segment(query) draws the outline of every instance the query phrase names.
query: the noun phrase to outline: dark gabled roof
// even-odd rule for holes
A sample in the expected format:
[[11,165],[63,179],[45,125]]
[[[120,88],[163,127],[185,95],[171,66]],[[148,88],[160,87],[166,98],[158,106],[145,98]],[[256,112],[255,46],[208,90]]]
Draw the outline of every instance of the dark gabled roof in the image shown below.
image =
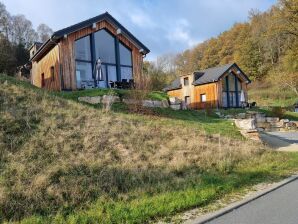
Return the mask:
[[179,89],[183,86],[182,85],[180,81],[180,77],[176,79],[171,83],[171,84],[163,89],[163,91],[168,91],[172,90]]
[[55,45],[60,39],[64,37],[64,35],[67,35],[81,29],[85,28],[89,26],[92,26],[93,23],[96,23],[103,20],[106,20],[111,23],[115,25],[116,27],[121,29],[121,33],[125,35],[127,37],[136,45],[143,49],[145,54],[149,53],[151,51],[142,43],[131,33],[123,26],[113,17],[107,12],[105,12],[105,13],[87,20],[81,22],[65,28],[54,32],[50,39],[44,43],[36,53],[30,60],[32,60],[38,55],[42,55],[45,53]]
[[[195,82],[194,80],[193,85],[199,85],[214,82],[218,81],[224,73],[226,73],[231,67],[236,66],[237,68],[241,73],[247,81],[251,82],[249,79],[242,70],[238,67],[236,63],[230,63],[232,64],[228,64],[216,67],[210,68],[207,69],[194,72],[195,78]],[[199,77],[196,78],[196,75],[197,77],[199,73]]]

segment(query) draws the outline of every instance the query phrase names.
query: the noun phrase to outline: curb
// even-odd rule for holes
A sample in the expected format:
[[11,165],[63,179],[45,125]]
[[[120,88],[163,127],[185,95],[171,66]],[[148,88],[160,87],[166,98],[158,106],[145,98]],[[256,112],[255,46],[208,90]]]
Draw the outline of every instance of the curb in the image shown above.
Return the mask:
[[267,194],[291,182],[297,179],[298,179],[298,175],[294,175],[282,181],[273,185],[273,186],[267,189],[260,191],[253,195],[239,202],[232,203],[232,204],[215,212],[211,213],[208,214],[196,219],[186,222],[186,224],[203,224],[213,220],[219,217],[236,209]]

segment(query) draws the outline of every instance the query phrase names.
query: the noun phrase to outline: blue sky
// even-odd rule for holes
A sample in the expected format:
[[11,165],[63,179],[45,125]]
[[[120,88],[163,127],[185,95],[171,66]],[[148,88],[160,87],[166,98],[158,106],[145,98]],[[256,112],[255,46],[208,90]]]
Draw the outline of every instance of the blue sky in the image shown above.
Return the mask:
[[84,0],[1,0],[6,6],[8,11],[12,14],[24,14],[27,18],[31,20],[35,28],[41,23],[46,23],[55,31],[81,21],[92,17],[107,11],[113,16],[151,50],[148,59],[153,60],[160,55],[168,53],[175,53],[191,47],[230,28],[234,23],[246,21],[248,17],[248,10],[253,9],[266,10],[276,3],[276,0]]

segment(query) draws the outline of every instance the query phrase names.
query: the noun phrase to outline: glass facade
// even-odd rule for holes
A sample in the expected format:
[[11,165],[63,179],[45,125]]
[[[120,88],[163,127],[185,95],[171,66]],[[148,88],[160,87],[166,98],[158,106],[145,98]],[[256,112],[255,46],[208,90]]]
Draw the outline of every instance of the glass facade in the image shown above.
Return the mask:
[[102,62],[103,63],[107,63],[116,64],[116,57],[115,42],[115,38],[109,33],[105,30],[103,29],[94,33],[95,49],[95,55],[96,59],[100,58]]
[[91,87],[95,84],[94,83],[92,76],[92,68],[91,63],[87,62],[84,62],[76,61],[76,72],[77,88],[93,88]]
[[223,85],[222,87],[223,91],[222,98],[223,106],[226,107],[239,107],[240,103],[239,104],[240,99],[241,89],[242,89],[240,80],[232,73],[229,74],[229,75],[224,78],[223,79]]
[[[75,50],[76,72],[77,88],[81,89],[84,88],[92,88],[95,84],[93,79],[94,65],[95,61],[100,57],[102,64],[102,69],[104,80],[97,82],[97,87],[106,88],[110,86],[110,82],[120,81],[125,78],[128,81],[133,78],[132,71],[133,71],[132,62],[132,54],[131,50],[115,39],[115,37],[106,30],[102,29],[92,34],[82,38],[75,41]],[[119,68],[119,75],[118,73],[118,69]],[[116,58],[119,57],[119,60]],[[119,51],[117,50],[119,47]]]

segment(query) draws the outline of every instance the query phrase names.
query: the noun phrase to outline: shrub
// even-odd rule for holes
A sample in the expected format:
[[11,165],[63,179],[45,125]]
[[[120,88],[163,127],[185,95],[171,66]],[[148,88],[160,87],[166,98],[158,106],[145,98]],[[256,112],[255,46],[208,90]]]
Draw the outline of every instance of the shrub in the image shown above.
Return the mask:
[[286,112],[287,111],[283,108],[279,106],[274,106],[276,107],[272,107],[271,111],[273,116],[281,118],[283,118]]

